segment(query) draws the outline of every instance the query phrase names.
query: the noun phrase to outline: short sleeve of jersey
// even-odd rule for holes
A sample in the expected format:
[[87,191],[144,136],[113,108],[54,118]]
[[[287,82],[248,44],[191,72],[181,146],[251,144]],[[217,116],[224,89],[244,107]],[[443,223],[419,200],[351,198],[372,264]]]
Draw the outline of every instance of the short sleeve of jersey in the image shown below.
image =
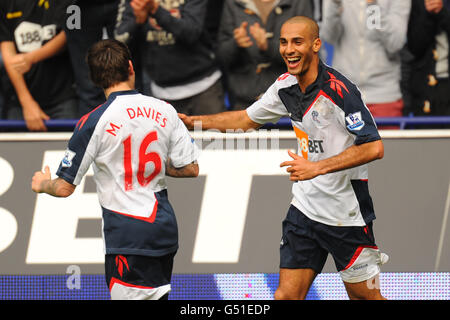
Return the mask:
[[373,117],[369,110],[361,98],[361,94],[356,86],[350,86],[350,94],[344,96],[344,102],[345,124],[349,132],[356,135],[355,144],[357,145],[378,140],[381,139],[375,122]]
[[199,156],[200,152],[199,148],[196,145],[194,139],[190,135],[188,130],[182,121],[177,117],[174,118],[175,122],[175,126],[173,132],[171,133],[168,157],[170,158],[172,163],[175,168],[180,168],[189,164],[197,160]]
[[68,143],[68,147],[56,173],[59,177],[74,185],[78,185],[81,181],[82,178],[86,173],[94,159],[95,158],[97,145],[96,140],[93,134],[94,129],[90,127],[78,129],[77,127]]
[[278,89],[277,82],[276,82],[270,86],[260,99],[255,102],[250,106],[246,109],[247,113],[251,120],[255,122],[260,124],[271,123],[275,123],[279,121],[282,116],[288,116],[288,112],[286,108],[282,102],[278,94]]

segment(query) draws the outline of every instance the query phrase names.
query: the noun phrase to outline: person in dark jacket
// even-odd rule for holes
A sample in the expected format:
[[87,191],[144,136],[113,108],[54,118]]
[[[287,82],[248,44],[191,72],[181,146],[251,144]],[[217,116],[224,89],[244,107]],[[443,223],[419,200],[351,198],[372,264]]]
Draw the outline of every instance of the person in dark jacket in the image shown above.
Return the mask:
[[415,115],[430,115],[437,116],[450,115],[450,88],[449,75],[450,57],[449,53],[450,33],[450,0],[413,0],[408,29],[407,49],[413,56],[413,60],[409,63],[410,73],[408,91],[411,97],[411,108],[410,112]]
[[[67,37],[67,44],[71,58],[71,62],[73,67],[79,100],[79,117],[91,111],[105,101],[104,95],[102,89],[95,86],[89,78],[88,69],[85,59],[88,48],[105,36],[113,37],[113,32],[116,21],[117,11],[119,0],[72,0],[67,10],[68,14],[65,29]],[[74,22],[75,14],[79,14],[79,26]],[[74,5],[78,7],[69,7]]]
[[142,47],[144,71],[150,80],[150,87],[152,95],[170,103],[180,112],[191,114],[209,114],[226,110],[222,82],[222,74],[215,56],[209,30],[206,25],[207,0],[163,0],[159,1],[151,0],[133,0],[119,13],[116,29],[116,38],[127,43],[132,39],[138,25],[144,25],[145,41]]
[[258,99],[274,81],[278,77],[285,72],[285,65],[278,51],[279,38],[281,26],[288,18],[298,15],[307,16],[312,18],[314,14],[312,1],[277,0],[226,0],[223,11],[219,30],[217,56],[225,71],[230,95],[231,104],[233,109],[243,109]]

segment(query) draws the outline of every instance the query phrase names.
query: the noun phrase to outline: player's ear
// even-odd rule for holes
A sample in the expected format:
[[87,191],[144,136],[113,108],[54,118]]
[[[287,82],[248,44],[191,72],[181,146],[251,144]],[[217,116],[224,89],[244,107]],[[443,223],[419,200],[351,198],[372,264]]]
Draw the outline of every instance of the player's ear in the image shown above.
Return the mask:
[[318,53],[320,50],[322,43],[320,38],[319,37],[317,38],[313,41],[313,51],[316,53]]
[[133,76],[135,73],[132,61],[131,60],[127,61],[129,62],[129,69],[128,67],[129,71],[129,76]]

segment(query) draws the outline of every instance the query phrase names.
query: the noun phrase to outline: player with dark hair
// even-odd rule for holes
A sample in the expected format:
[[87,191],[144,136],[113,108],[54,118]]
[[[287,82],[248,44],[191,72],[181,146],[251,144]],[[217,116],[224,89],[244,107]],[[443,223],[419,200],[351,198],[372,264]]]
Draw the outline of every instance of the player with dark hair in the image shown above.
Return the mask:
[[106,42],[100,42],[92,46],[88,51],[86,61],[89,69],[90,77],[95,84],[101,88],[108,88],[118,83],[127,81],[129,77],[129,66],[128,62],[131,61],[131,54],[127,46],[120,42],[108,41]]
[[304,299],[317,274],[321,272],[330,252],[351,299],[384,299],[374,282],[380,271],[380,265],[387,261],[387,256],[381,253],[375,243],[372,226],[375,215],[368,187],[368,162],[382,158],[384,154],[383,144],[372,116],[362,100],[358,88],[340,73],[321,62],[318,55],[321,45],[318,24],[308,17],[294,17],[285,22],[281,29],[279,48],[288,70],[286,74],[280,76],[259,100],[245,110],[224,112],[214,115],[190,116],[178,114],[188,127],[192,128],[195,122],[201,122],[203,129],[216,128],[224,132],[228,129],[248,130],[258,128],[268,122],[276,123],[282,116],[289,116],[298,140],[298,154],[288,151],[292,160],[281,163],[281,167],[286,167],[292,181],[293,200],[283,224],[283,231],[280,249],[280,271],[279,286],[275,293],[275,299]]
[[178,231],[175,215],[168,198],[165,176],[180,177],[197,177],[199,170],[197,162],[199,151],[185,126],[172,106],[160,100],[143,95],[134,90],[135,75],[129,51],[125,45],[115,40],[103,40],[93,45],[88,52],[87,60],[93,82],[103,88],[107,101],[80,119],[68,144],[68,148],[57,170],[57,178],[51,179],[50,170],[47,165],[44,172],[37,171],[32,180],[32,190],[39,193],[46,193],[58,197],[70,197],[92,163],[97,191],[103,214],[103,234],[105,246],[105,275],[112,299],[164,299],[168,297],[174,256],[178,248]]

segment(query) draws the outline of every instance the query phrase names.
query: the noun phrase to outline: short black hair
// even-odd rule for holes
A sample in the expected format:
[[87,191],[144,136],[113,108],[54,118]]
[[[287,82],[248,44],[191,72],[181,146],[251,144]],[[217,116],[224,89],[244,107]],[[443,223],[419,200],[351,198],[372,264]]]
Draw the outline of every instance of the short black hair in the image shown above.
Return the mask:
[[131,54],[125,43],[112,39],[108,39],[104,40],[101,40],[90,47],[87,54],[86,59],[89,69],[90,77],[94,84],[102,89],[106,89],[119,83],[127,81],[129,77],[129,61],[132,60]]
[[319,38],[319,34],[320,32],[318,23],[313,19],[306,16],[293,16],[284,22],[283,24],[285,24],[292,23],[290,24],[299,23],[303,23],[308,25],[312,39],[316,39]]

